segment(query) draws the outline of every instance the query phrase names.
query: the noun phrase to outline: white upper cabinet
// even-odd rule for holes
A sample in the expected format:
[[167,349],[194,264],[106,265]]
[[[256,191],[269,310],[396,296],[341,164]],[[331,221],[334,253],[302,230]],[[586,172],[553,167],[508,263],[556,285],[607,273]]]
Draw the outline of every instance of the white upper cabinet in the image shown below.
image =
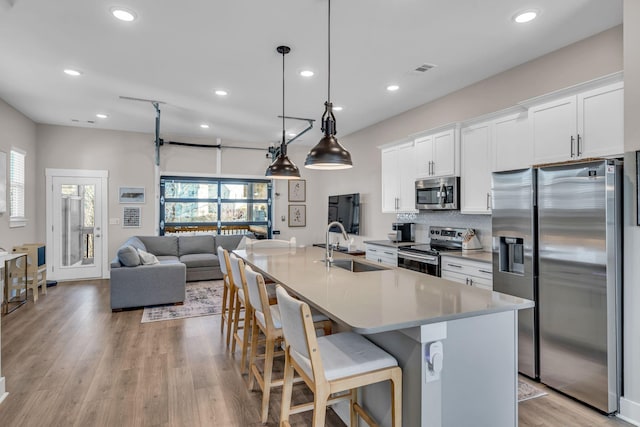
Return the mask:
[[534,163],[538,164],[579,159],[597,156],[615,156],[623,154],[623,83],[619,82],[534,106],[529,109],[530,131],[534,152]]
[[419,137],[415,141],[416,172],[417,178],[422,178],[448,176],[455,176],[459,174],[458,167],[459,162],[458,155],[459,150],[458,145],[457,130],[455,127],[443,131]]
[[461,214],[490,214],[491,169],[492,171],[491,148],[493,122],[483,122],[462,129],[461,134]]
[[623,155],[624,151],[624,93],[623,82],[592,90],[579,94],[577,98],[578,110],[578,132],[580,136],[580,140],[577,146],[576,154],[580,158]]
[[493,171],[505,171],[526,168],[530,167],[533,163],[533,147],[528,132],[526,111],[521,113],[509,114],[492,121],[492,143]]
[[381,150],[382,204],[382,213],[410,212],[416,212],[415,205],[415,154],[413,141],[385,148]]

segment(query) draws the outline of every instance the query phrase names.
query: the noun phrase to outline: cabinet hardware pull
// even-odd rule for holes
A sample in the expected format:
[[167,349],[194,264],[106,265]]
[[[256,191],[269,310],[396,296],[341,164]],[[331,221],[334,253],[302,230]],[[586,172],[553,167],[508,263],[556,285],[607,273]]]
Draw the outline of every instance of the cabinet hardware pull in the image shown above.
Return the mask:
[[578,133],[577,135],[577,157],[580,157],[582,154],[580,145],[581,139],[581,137]]
[[573,135],[571,135],[570,140],[570,152],[571,158],[574,158],[574,141],[575,139]]
[[493,273],[490,271],[485,270],[481,269],[477,270],[482,273],[491,274]]
[[470,285],[473,286],[473,279],[471,278],[468,280],[470,281]]
[[466,285],[469,285],[469,279],[467,276],[466,280],[465,284],[466,282]]
[[389,252],[385,252],[387,251],[383,252],[388,255],[393,256],[394,254],[395,253]]
[[487,193],[487,210],[490,210],[490,193]]
[[459,268],[463,268],[462,267],[461,265],[457,265],[451,264],[448,263],[447,265],[451,267]]

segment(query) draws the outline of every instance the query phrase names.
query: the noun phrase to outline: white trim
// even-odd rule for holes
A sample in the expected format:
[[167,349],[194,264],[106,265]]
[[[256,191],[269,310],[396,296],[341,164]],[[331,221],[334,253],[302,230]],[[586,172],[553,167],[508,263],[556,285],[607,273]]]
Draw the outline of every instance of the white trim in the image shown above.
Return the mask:
[[10,393],[6,392],[5,383],[5,377],[0,377],[0,403],[2,403],[8,395]]
[[620,400],[620,412],[617,417],[627,422],[640,427],[640,403],[621,397]]
[[423,137],[429,136],[429,135],[446,131],[453,129],[460,129],[460,122],[451,122],[446,124],[442,125],[429,129],[410,134],[408,137],[412,139],[417,139]]
[[194,173],[186,172],[174,172],[164,171],[160,173],[160,176],[190,177],[205,178],[224,179],[228,178],[233,179],[248,179],[269,180],[273,181],[274,180],[264,175],[238,175],[226,174],[222,175],[218,174]]
[[74,169],[61,169],[45,168],[45,176],[47,177],[51,176],[64,177],[64,176],[71,177],[89,177],[104,178],[108,178],[109,174],[109,170],[96,170]]
[[10,218],[9,223],[9,228],[15,228],[26,227],[28,220],[25,218]]
[[[109,191],[108,184],[109,170],[61,169],[45,168],[46,184],[45,191],[46,243],[46,258],[52,260],[54,259],[51,253],[54,240],[53,229],[53,177],[76,177],[97,178],[101,179],[102,193],[102,228],[101,232],[102,248],[102,260],[101,277],[104,279],[110,278],[110,274],[109,270],[110,264],[108,256],[109,216],[108,218]],[[53,262],[47,265],[47,275],[53,279],[55,276],[51,270],[53,267]]]

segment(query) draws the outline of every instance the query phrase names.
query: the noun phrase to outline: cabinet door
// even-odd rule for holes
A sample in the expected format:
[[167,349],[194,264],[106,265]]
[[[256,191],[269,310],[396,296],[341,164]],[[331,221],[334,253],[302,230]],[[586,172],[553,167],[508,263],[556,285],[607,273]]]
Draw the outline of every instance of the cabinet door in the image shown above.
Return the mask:
[[623,82],[610,85],[579,94],[577,98],[578,106],[578,135],[580,135],[580,141],[576,148],[577,157],[587,158],[605,156],[624,155],[624,115]]
[[416,212],[415,205],[415,181],[416,177],[415,168],[415,152],[413,143],[409,143],[398,146],[398,169],[396,173],[399,175],[399,192],[398,211],[403,212]]
[[441,132],[433,135],[433,161],[434,163],[432,167],[433,172],[432,176],[448,176],[456,174],[456,165],[455,132],[455,128],[447,131]]
[[526,113],[518,113],[499,118],[493,121],[492,138],[492,154],[494,163],[492,171],[505,171],[526,168],[530,167],[533,163],[533,147],[528,132],[527,123],[528,119]]
[[396,212],[398,201],[399,175],[398,174],[398,151],[397,147],[390,147],[392,148],[383,149],[381,153],[381,167],[382,189],[382,213],[391,213]]
[[433,147],[433,137],[431,135],[415,140],[415,146],[414,151],[415,155],[416,177],[428,177],[432,175]]
[[576,95],[564,98],[529,108],[529,114],[530,128],[534,153],[534,163],[545,163],[569,160],[576,157],[576,136],[577,124]]
[[480,214],[490,214],[491,170],[490,166],[491,138],[491,124],[487,122],[462,129],[461,139],[461,213]]
[[451,271],[446,270],[442,270],[441,274],[441,278],[464,284],[469,284],[468,280],[468,276],[467,276],[463,274]]

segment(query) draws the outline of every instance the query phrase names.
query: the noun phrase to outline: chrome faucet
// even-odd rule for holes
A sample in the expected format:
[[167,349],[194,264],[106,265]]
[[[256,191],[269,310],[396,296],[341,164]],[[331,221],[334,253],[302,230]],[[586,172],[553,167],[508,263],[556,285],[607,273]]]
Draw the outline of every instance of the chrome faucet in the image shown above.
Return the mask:
[[334,225],[339,227],[345,240],[348,240],[348,236],[344,227],[340,222],[334,221],[329,223],[326,230],[325,259],[325,263],[327,267],[330,267],[333,260],[333,247],[330,243],[330,230]]

